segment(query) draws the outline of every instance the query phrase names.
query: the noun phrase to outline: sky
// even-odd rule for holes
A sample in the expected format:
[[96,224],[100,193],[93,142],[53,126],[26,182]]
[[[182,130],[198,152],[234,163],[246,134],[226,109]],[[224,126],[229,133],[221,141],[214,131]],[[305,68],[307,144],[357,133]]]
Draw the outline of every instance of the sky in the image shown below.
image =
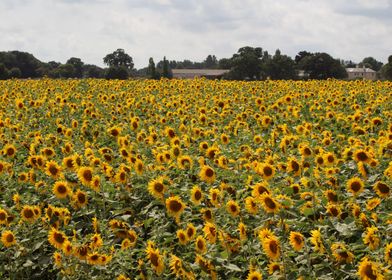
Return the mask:
[[392,0],[127,0],[0,0],[0,51],[18,50],[29,52],[42,61],[57,61],[63,63],[71,57],[81,58],[83,62],[103,66],[103,57],[119,48],[124,49],[133,59],[136,68],[147,67],[149,57],[153,57],[156,63],[165,56],[170,60],[183,60],[202,61],[210,54],[215,55],[218,59],[231,56],[244,46],[260,47],[272,54],[278,49],[293,58],[299,51],[326,52],[336,58],[359,62],[365,57],[371,56],[385,64],[392,53]]

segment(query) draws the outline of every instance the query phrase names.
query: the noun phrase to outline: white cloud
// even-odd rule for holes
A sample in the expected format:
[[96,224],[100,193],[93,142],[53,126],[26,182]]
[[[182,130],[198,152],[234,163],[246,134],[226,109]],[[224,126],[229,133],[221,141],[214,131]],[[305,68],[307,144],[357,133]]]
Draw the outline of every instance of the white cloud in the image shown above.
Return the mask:
[[64,62],[72,56],[79,57],[86,63],[102,65],[102,57],[118,48],[124,48],[134,59],[135,65],[139,68],[147,65],[150,55],[156,62],[166,55],[168,59],[189,59],[198,61],[202,60],[209,54],[215,54],[218,58],[229,57],[244,45],[259,46],[272,53],[278,48],[283,52],[293,57],[301,50],[316,51],[325,51],[336,57],[358,61],[369,55],[384,62],[391,53],[392,38],[391,1],[385,0],[376,1],[364,0],[343,1],[337,0],[262,0],[245,0],[241,1],[227,0],[112,0],[97,0],[93,1],[81,0],[1,0],[0,5],[0,45],[2,50],[11,50],[16,49],[33,53],[36,57],[44,61],[54,60]]

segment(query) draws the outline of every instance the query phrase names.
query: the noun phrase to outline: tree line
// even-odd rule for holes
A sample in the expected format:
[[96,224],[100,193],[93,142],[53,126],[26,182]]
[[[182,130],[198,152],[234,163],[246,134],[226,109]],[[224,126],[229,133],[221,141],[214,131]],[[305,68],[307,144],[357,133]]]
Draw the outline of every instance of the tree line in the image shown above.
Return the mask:
[[336,59],[326,53],[302,51],[297,54],[294,59],[278,50],[272,55],[260,47],[252,47],[246,46],[241,48],[229,58],[222,58],[218,60],[215,55],[209,55],[201,62],[193,62],[189,60],[177,61],[164,58],[155,64],[154,59],[150,58],[146,67],[139,69],[134,68],[133,58],[122,49],[118,49],[104,57],[103,61],[107,67],[103,68],[90,64],[86,64],[79,58],[71,57],[63,64],[59,62],[51,61],[46,63],[39,60],[29,53],[17,51],[0,52],[0,79],[21,78],[38,78],[42,77],[57,78],[91,78],[124,79],[131,77],[138,77],[154,79],[167,78],[172,78],[172,69],[225,69],[229,70],[222,78],[231,80],[298,79],[326,79],[330,78],[343,79],[347,77],[346,67],[366,67],[377,71],[378,78],[392,80],[392,54],[388,59],[388,63],[384,64],[371,57],[366,57],[359,63]]

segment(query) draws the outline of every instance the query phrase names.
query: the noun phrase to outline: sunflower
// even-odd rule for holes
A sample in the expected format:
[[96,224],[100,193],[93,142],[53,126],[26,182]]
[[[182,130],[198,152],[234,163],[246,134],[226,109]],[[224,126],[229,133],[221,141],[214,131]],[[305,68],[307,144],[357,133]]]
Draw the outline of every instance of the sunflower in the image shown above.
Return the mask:
[[254,215],[257,214],[257,213],[259,209],[255,198],[251,196],[249,196],[245,198],[245,208],[249,213]]
[[216,242],[217,234],[217,230],[216,225],[210,222],[206,222],[203,228],[203,232],[204,232],[206,237],[210,243],[214,243]]
[[91,265],[99,265],[100,263],[100,256],[97,252],[93,252],[88,254],[86,260],[87,258],[87,263]]
[[380,239],[377,234],[378,230],[378,228],[374,226],[370,227],[369,226],[366,230],[366,234],[364,235],[363,240],[364,244],[368,246],[371,249],[369,250],[374,250],[378,248],[380,244]]
[[364,188],[364,184],[362,180],[361,179],[357,177],[354,177],[349,180],[348,179],[347,186],[347,190],[353,194],[355,196],[356,196],[362,192],[363,192]]
[[265,239],[272,237],[275,237],[274,233],[269,229],[268,228],[264,228],[262,229],[258,232],[258,236],[261,243],[263,243]]
[[270,262],[268,265],[268,273],[271,275],[275,273],[275,272],[279,272],[282,271],[283,268],[282,265],[276,262]]
[[4,146],[3,150],[3,154],[8,157],[11,158],[13,158],[16,154],[17,150],[13,144],[8,144]]
[[337,217],[341,214],[341,210],[340,206],[334,203],[331,203],[329,201],[326,208],[327,212],[330,216]]
[[275,174],[275,170],[274,166],[268,163],[260,163],[262,164],[258,164],[257,171],[257,173],[263,177],[264,178],[262,179],[269,180],[273,178]]
[[249,272],[249,273],[246,279],[247,280],[262,280],[262,274],[260,272],[256,271],[253,271]]
[[367,151],[363,149],[359,149],[354,152],[352,158],[357,162],[364,162],[369,163],[371,161],[371,157]]
[[257,199],[261,197],[261,195],[265,193],[270,194],[270,191],[268,187],[268,183],[265,181],[263,182],[259,182],[252,186],[252,196]]
[[34,207],[28,205],[24,205],[21,211],[21,217],[23,221],[29,222],[31,223],[35,221],[39,216],[36,215],[34,211]]
[[191,157],[186,155],[182,155],[177,158],[177,163],[179,168],[183,170],[188,170],[192,168],[193,166],[193,161]]
[[169,264],[170,269],[174,275],[176,275],[177,278],[181,278],[179,277],[184,274],[183,264],[181,259],[173,254],[172,253]]
[[53,259],[56,266],[60,268],[62,265],[62,255],[58,252],[57,251],[53,253]]
[[183,245],[185,245],[188,241],[187,235],[185,230],[181,229],[177,230],[176,234],[180,244]]
[[187,224],[186,233],[188,240],[192,240],[194,237],[196,233],[196,229],[194,225],[191,223],[189,223]]
[[268,213],[276,213],[279,211],[280,207],[279,203],[269,194],[268,193],[264,193],[264,194],[260,196],[260,200],[264,210],[265,211]]
[[61,231],[56,230],[58,229],[52,228],[49,232],[48,239],[49,243],[53,246],[58,249],[62,249],[66,241],[68,241],[68,239],[66,235]]
[[385,279],[383,275],[381,273],[380,265],[376,262],[374,262],[368,259],[368,257],[364,257],[359,264],[357,273],[361,279],[366,280],[381,280]]
[[168,211],[169,215],[175,217],[177,221],[179,218],[179,217],[184,210],[186,206],[182,201],[180,197],[178,196],[171,196],[173,197],[169,197],[165,202],[167,211]]
[[385,262],[390,265],[392,265],[392,242],[388,244],[387,244],[385,248],[384,255]]
[[165,193],[167,188],[166,187],[164,183],[164,179],[163,177],[159,177],[150,181],[148,184],[148,189],[149,193],[157,199],[163,199],[164,197],[164,193]]
[[337,262],[342,263],[352,263],[354,259],[354,255],[348,250],[347,249],[344,244],[340,243],[334,243],[333,245],[332,243],[331,249],[332,253],[335,258]]
[[200,179],[208,183],[212,183],[214,182],[216,178],[216,174],[214,170],[209,166],[207,165],[203,165],[199,173]]
[[303,235],[299,232],[290,231],[290,236],[289,238],[291,246],[293,247],[295,251],[300,251],[303,247],[305,244],[305,240]]
[[147,257],[151,264],[156,274],[159,275],[163,273],[165,266],[164,268],[164,263],[162,255],[160,253],[159,249],[155,249],[153,245],[154,244],[148,243],[146,250]]
[[239,204],[235,201],[233,200],[229,200],[226,205],[227,212],[233,216],[233,217],[237,217],[240,213],[240,208]]
[[203,215],[203,219],[206,221],[211,222],[213,219],[213,215],[211,209],[207,208],[204,208],[200,210],[201,214]]
[[16,240],[15,236],[12,231],[7,230],[3,232],[1,236],[1,241],[5,247],[10,247],[16,244]]
[[290,157],[287,163],[287,170],[286,170],[289,174],[290,172],[294,175],[292,176],[300,176],[302,169],[301,165],[294,157]]
[[264,252],[270,259],[275,260],[279,258],[280,256],[280,245],[279,240],[274,236],[270,236],[272,237],[266,238],[264,239],[262,244]]
[[85,207],[88,203],[88,200],[86,192],[82,191],[79,189],[73,194],[72,198],[73,202],[76,206],[76,207],[81,208]]
[[220,199],[222,194],[221,190],[220,190],[216,188],[212,188],[209,190],[210,202],[210,203],[216,207],[219,207],[220,203]]
[[64,254],[64,255],[69,256],[72,254],[74,249],[71,242],[69,241],[65,241],[63,245],[62,250]]
[[45,167],[45,173],[49,176],[53,177],[55,179],[62,177],[62,171],[61,167],[56,163],[58,162],[52,161],[47,161]]
[[383,198],[384,198],[388,197],[391,191],[390,192],[390,188],[385,182],[381,181],[378,181],[374,184],[373,189],[377,195]]
[[324,195],[328,200],[329,203],[337,203],[338,201],[338,197],[336,193],[336,191],[329,189],[325,191],[324,190]]
[[71,194],[71,191],[69,187],[67,182],[65,181],[56,181],[52,189],[53,192],[57,198],[62,199],[66,198],[67,196]]
[[143,162],[139,159],[137,158],[134,164],[134,166],[135,170],[138,175],[142,175],[144,170],[144,166]]
[[246,225],[244,223],[240,222],[238,225],[238,230],[240,234],[240,239],[242,240],[246,240],[247,238]]
[[310,157],[313,153],[313,152],[309,146],[305,144],[301,145],[299,145],[299,149],[300,153],[303,157]]
[[323,244],[322,238],[320,230],[316,229],[318,230],[312,230],[311,233],[310,241],[313,245],[314,246],[314,250],[320,252],[321,254],[325,252],[325,248]]
[[372,211],[374,209],[381,203],[381,200],[379,198],[375,197],[376,198],[369,199],[366,204],[366,208],[368,211]]
[[194,205],[198,205],[202,202],[204,197],[202,191],[200,187],[196,185],[197,186],[193,186],[193,188],[191,190],[191,200]]
[[207,251],[207,246],[206,241],[203,236],[200,235],[196,237],[195,244],[195,250],[198,254],[202,254],[202,255],[206,253]]
[[91,184],[93,180],[93,169],[90,167],[86,167],[80,167],[78,170],[77,175],[81,183],[85,186],[91,186]]
[[7,223],[8,218],[8,214],[5,210],[0,208],[0,225],[6,225]]

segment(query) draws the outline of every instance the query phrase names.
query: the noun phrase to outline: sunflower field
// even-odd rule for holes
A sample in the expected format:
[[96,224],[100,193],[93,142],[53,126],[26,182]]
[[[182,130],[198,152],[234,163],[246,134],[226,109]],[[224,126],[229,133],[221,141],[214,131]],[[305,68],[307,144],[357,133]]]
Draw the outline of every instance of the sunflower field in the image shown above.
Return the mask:
[[0,279],[248,279],[391,279],[392,259],[392,83],[359,81],[269,81],[249,82],[215,81],[203,79],[185,80],[54,80],[1,80],[0,88]]

